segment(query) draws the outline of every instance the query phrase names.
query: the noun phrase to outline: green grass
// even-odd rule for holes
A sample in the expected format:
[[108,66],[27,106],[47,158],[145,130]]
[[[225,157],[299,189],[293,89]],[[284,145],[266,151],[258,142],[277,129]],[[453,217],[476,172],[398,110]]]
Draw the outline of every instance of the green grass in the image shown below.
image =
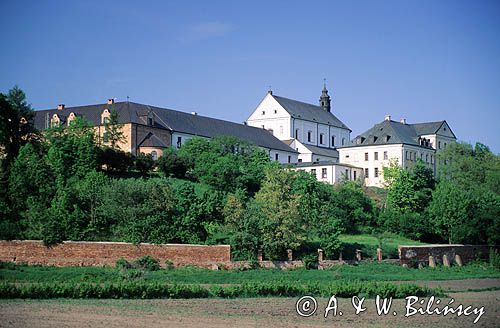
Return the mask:
[[24,298],[33,299],[66,298],[75,298],[82,299],[87,298],[110,299],[127,298],[136,299],[173,298],[187,299],[192,298],[204,298],[271,297],[295,297],[303,295],[311,295],[325,297],[333,295],[340,297],[351,297],[355,295],[370,297],[376,296],[402,298],[409,295],[422,296],[444,296],[443,290],[408,284],[402,284],[398,285],[389,283],[352,281],[338,281],[320,284],[298,284],[287,282],[248,283],[236,285],[218,285],[204,286],[197,284],[172,284],[156,282],[129,282],[98,284],[94,283],[74,283],[62,282],[56,283],[18,284],[0,283],[0,299]]
[[291,270],[261,269],[244,271],[230,270],[215,271],[199,268],[187,267],[170,270],[150,271],[131,270],[123,271],[108,267],[50,267],[4,264],[0,265],[0,282],[21,283],[63,282],[74,283],[108,283],[132,281],[159,282],[177,284],[235,284],[268,282],[317,283],[323,284],[340,280],[382,281],[447,280],[479,278],[500,278],[500,271],[496,270],[485,263],[476,263],[460,267],[444,267],[419,269],[405,268],[395,264],[377,263],[367,263],[356,266],[346,265],[336,266],[328,270],[311,270],[299,269]]
[[[360,249],[364,257],[376,258],[376,249],[378,248],[379,242],[377,238],[373,235],[365,234],[361,234],[357,235],[341,235],[340,239],[344,245],[343,252],[343,259],[354,259],[354,254],[356,249]],[[384,233],[381,240],[382,246],[382,253],[384,258],[398,258],[398,245],[414,245],[423,244],[423,243],[396,235],[394,234]]]

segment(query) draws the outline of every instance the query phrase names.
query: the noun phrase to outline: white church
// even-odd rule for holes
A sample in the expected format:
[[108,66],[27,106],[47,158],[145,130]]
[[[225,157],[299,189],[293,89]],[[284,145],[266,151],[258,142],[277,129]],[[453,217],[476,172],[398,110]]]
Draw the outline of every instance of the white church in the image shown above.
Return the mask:
[[360,180],[367,186],[382,187],[384,182],[382,173],[384,166],[388,166],[391,161],[395,161],[403,167],[410,168],[420,159],[436,173],[436,153],[445,148],[447,144],[456,141],[456,137],[446,121],[430,122],[410,124],[404,119],[394,122],[388,114],[383,121],[351,140],[350,135],[352,130],[331,112],[331,99],[324,85],[318,106],[274,95],[270,90],[247,120],[245,124],[267,130],[277,138],[298,152],[297,163],[291,169],[303,170],[315,175],[318,180],[333,184],[337,183],[343,179]]

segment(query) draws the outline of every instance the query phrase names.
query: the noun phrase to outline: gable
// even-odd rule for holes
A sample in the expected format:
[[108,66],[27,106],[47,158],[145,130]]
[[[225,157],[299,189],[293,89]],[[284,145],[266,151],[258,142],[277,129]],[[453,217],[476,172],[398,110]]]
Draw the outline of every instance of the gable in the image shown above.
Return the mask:
[[436,134],[441,136],[445,136],[453,138],[457,139],[456,138],[456,137],[446,121],[443,122],[443,123],[437,131]]
[[290,115],[271,94],[268,93],[249,117],[247,121],[263,120],[275,118],[289,118]]

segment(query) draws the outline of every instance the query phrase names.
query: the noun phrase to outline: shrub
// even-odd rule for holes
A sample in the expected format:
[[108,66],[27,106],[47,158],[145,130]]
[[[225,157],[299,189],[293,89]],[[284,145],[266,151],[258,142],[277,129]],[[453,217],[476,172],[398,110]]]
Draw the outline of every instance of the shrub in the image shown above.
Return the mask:
[[309,270],[310,269],[317,269],[318,267],[318,256],[313,255],[309,254],[310,255],[304,255],[302,259],[304,264],[304,267]]
[[160,265],[158,261],[159,260],[157,260],[151,256],[147,255],[148,256],[144,256],[137,258],[134,262],[134,267],[142,269],[152,271],[156,271],[160,269]]
[[174,269],[174,265],[172,261],[168,260],[166,260],[165,263],[165,268],[166,270],[170,270]]
[[115,265],[117,269],[124,270],[132,268],[132,265],[126,260],[123,258],[121,258],[117,260]]
[[491,266],[492,267],[498,270],[500,270],[500,255],[496,249],[491,249],[489,255],[489,262]]

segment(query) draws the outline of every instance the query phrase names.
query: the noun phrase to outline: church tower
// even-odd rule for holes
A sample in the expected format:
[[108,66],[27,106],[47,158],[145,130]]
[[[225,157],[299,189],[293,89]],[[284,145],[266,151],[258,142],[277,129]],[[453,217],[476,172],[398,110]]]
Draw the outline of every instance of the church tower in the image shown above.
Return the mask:
[[322,109],[328,112],[332,111],[331,110],[331,100],[329,94],[328,96],[328,91],[326,87],[326,83],[325,82],[322,92],[322,94],[319,100],[320,106]]

